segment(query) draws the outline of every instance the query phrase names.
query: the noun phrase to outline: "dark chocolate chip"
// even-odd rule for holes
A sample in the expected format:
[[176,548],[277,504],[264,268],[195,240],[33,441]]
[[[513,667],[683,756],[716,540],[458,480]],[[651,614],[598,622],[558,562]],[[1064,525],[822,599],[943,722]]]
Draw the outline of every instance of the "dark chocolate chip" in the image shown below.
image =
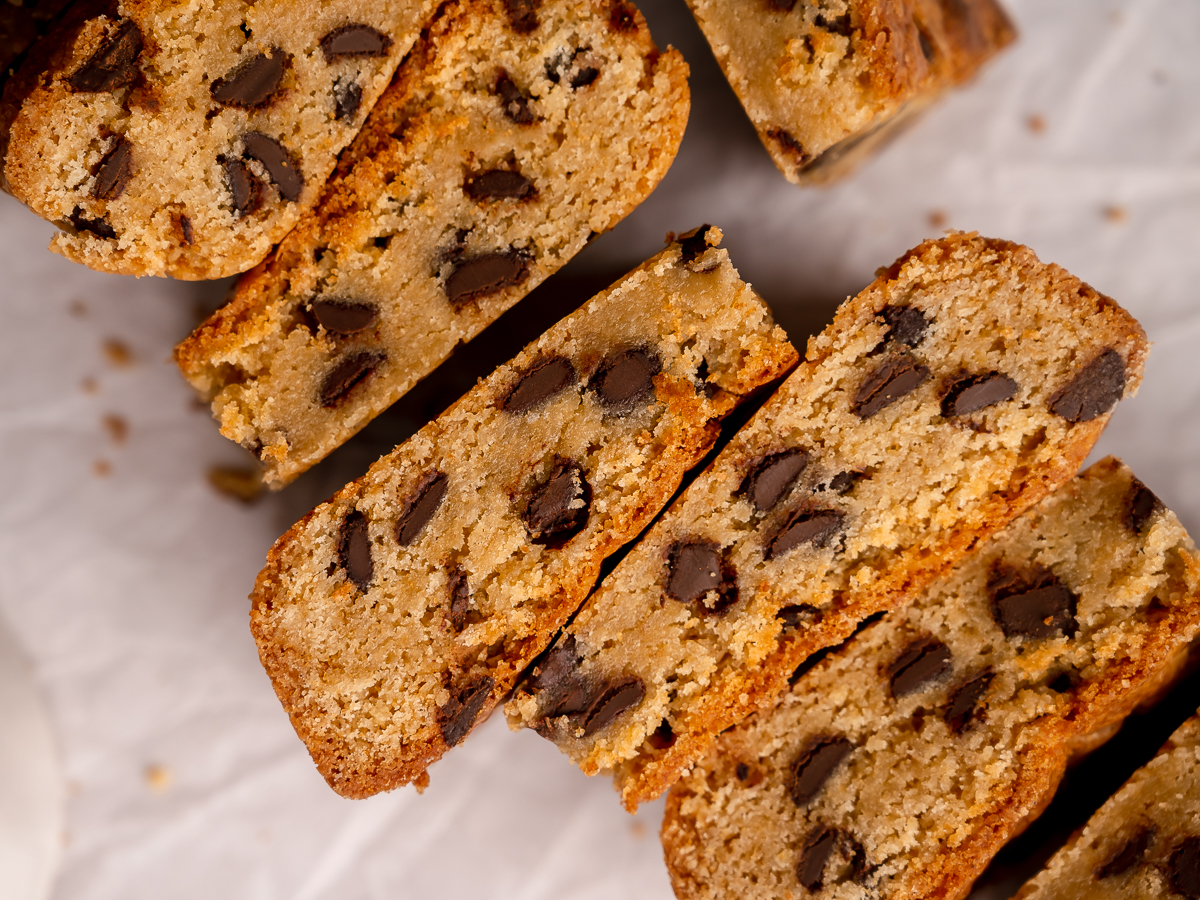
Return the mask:
[[1127,508],[1124,520],[1125,526],[1135,534],[1140,534],[1151,518],[1165,509],[1160,499],[1139,480],[1135,478],[1132,483],[1127,502]]
[[178,220],[184,244],[191,246],[194,242],[194,232],[190,217],[185,214],[180,214]]
[[522,199],[535,192],[531,181],[518,171],[503,169],[493,169],[469,176],[464,183],[464,192],[472,199],[476,201],[495,199]]
[[106,201],[115,199],[121,195],[127,186],[132,176],[132,144],[123,136],[118,136],[114,144],[105,155],[98,166],[92,191],[92,197]]
[[238,159],[227,158],[222,160],[226,176],[227,185],[231,193],[236,214],[240,217],[248,214],[257,209],[261,201],[261,187],[244,162]]
[[368,379],[386,358],[386,354],[379,351],[367,351],[363,350],[347,355],[326,375],[319,393],[319,399],[322,407],[331,408],[341,403],[357,385]]
[[1155,835],[1155,830],[1151,827],[1142,827],[1117,850],[1108,861],[1098,867],[1095,872],[1095,876],[1099,881],[1122,874],[1137,865],[1141,863]]
[[374,325],[378,318],[378,309],[374,304],[338,299],[318,299],[311,303],[310,309],[317,322],[329,332],[341,335],[349,335],[363,331]]
[[777,142],[783,151],[793,158],[798,167],[801,168],[811,161],[812,157],[803,147],[801,143],[789,132],[785,129],[776,127],[767,130],[767,136]]
[[835,848],[838,833],[836,829],[821,825],[811,831],[804,843],[796,868],[796,875],[801,885],[812,892],[818,889],[823,885],[825,867]]
[[528,273],[529,257],[516,249],[484,254],[457,262],[445,283],[447,298],[452,305],[459,306],[475,298],[487,295],[522,282]]
[[994,619],[1007,637],[1046,638],[1062,633],[1069,637],[1074,635],[1077,629],[1076,612],[1078,597],[1054,575],[1046,570],[1029,574],[1016,572],[1002,573],[994,577],[989,585],[993,598],[992,607]]
[[630,34],[635,32],[638,28],[635,9],[620,0],[615,0],[611,7],[608,26],[609,30],[621,34]]
[[981,712],[977,707],[978,702],[989,686],[994,674],[990,668],[980,672],[956,688],[952,694],[944,712],[944,720],[951,731],[956,734],[961,734],[966,728]]
[[661,751],[668,749],[674,745],[676,741],[676,736],[669,722],[664,719],[655,730],[647,739],[648,742],[653,749]]
[[677,240],[680,246],[680,264],[686,264],[693,263],[706,252],[709,246],[707,239],[708,230],[712,227],[708,224],[704,224],[690,232],[680,236]]
[[679,602],[690,603],[700,600],[713,591],[719,591],[723,584],[723,561],[720,549],[714,542],[694,541],[675,542],[668,554],[668,574],[665,589],[668,595]]
[[845,514],[841,511],[829,509],[803,509],[794,513],[778,531],[769,543],[766,555],[766,559],[773,559],[786,553],[801,545],[811,544],[821,549],[830,545],[832,538],[843,530],[845,522]]
[[278,89],[282,80],[287,55],[279,47],[272,47],[269,55],[260,53],[243,61],[225,75],[212,83],[211,94],[214,100],[222,105],[249,108],[261,107],[271,101]]
[[847,738],[841,736],[820,738],[809,743],[792,765],[789,792],[792,799],[797,807],[804,807],[817,796],[832,773],[855,747]]
[[536,30],[540,24],[537,15],[537,9],[541,0],[504,0],[505,11],[512,29],[519,34],[529,34]]
[[368,25],[357,23],[353,23],[336,28],[325,35],[319,43],[327,63],[346,57],[381,57],[386,56],[392,44],[391,37]]
[[738,762],[735,768],[735,777],[740,781],[744,781],[748,778],[750,771],[749,766],[743,762]]
[[339,544],[339,562],[348,579],[362,591],[368,590],[373,580],[373,564],[367,517],[356,509],[348,512],[343,522]]
[[962,378],[954,382],[947,390],[942,401],[942,414],[947,417],[965,415],[1012,399],[1020,388],[1014,380],[998,372],[994,372]]
[[116,238],[116,232],[104,217],[91,218],[85,215],[81,207],[76,206],[68,218],[69,223],[79,232],[85,232],[93,234],[100,238],[111,239]]
[[743,481],[739,488],[739,494],[746,496],[758,511],[765,512],[771,509],[784,497],[808,464],[808,454],[800,449],[791,449],[766,456],[757,462]]
[[654,395],[655,390],[653,378],[661,369],[660,359],[653,350],[637,348],[622,351],[605,359],[590,383],[591,389],[595,391],[607,412],[619,415],[625,415]]
[[337,121],[349,120],[354,118],[361,104],[363,93],[361,85],[354,79],[340,79],[334,84],[333,91],[335,117]]
[[1046,682],[1048,687],[1057,694],[1066,694],[1075,688],[1081,682],[1081,677],[1078,671],[1073,667],[1069,667],[1056,674]]
[[898,306],[888,305],[878,315],[883,318],[889,329],[885,339],[911,347],[917,347],[925,337],[929,323],[922,311],[915,306]]
[[924,29],[918,26],[917,30],[919,45],[925,59],[929,62],[934,60],[936,55],[935,48],[930,38]]
[[551,648],[544,658],[534,669],[534,676],[530,684],[530,691],[538,696],[540,709],[544,710],[543,717],[550,718],[583,712],[588,707],[588,694],[586,684],[578,674],[579,659],[574,636],[568,634]]
[[845,471],[834,476],[829,483],[829,490],[839,495],[844,495],[850,492],[858,481],[863,477],[865,473],[854,471]]
[[397,542],[401,546],[407,546],[417,539],[439,508],[447,490],[448,478],[444,473],[434,471],[426,474],[406,504],[404,510],[398,518],[395,530]]
[[532,124],[536,118],[529,107],[530,97],[522,91],[502,69],[495,83],[494,91],[501,100],[504,113],[509,119],[518,124]]
[[539,486],[533,493],[524,514],[524,520],[533,542],[540,544],[559,544],[576,535],[586,526],[590,511],[591,491],[584,470],[577,462],[568,461],[558,463],[545,483]]
[[452,629],[457,633],[462,631],[467,623],[467,618],[470,608],[470,590],[467,574],[461,568],[455,567],[450,570],[448,578],[449,599],[449,619]]
[[938,639],[930,637],[919,640],[909,645],[889,666],[887,670],[893,697],[898,698],[922,689],[928,684],[938,679],[951,668],[951,652],[948,646]]
[[284,199],[293,202],[299,199],[304,185],[303,177],[291,156],[280,142],[260,132],[249,132],[242,135],[245,156],[256,160],[262,164]]
[[853,31],[849,13],[845,13],[841,15],[831,18],[819,12],[815,19],[815,24],[819,27],[827,31],[846,37],[850,37]]
[[572,89],[576,89],[590,85],[595,81],[599,74],[599,69],[591,66],[585,66],[579,68],[574,72],[569,80],[569,84]]
[[806,604],[794,604],[782,608],[777,612],[776,617],[783,625],[784,630],[794,629],[814,621],[819,618],[820,612],[816,607]]
[[494,687],[494,680],[489,676],[476,676],[460,687],[456,688],[446,703],[438,712],[439,726],[446,747],[453,747],[463,740],[472,727],[489,698]]
[[1109,347],[1086,366],[1062,389],[1053,395],[1048,402],[1048,407],[1052,413],[1072,423],[1086,422],[1108,413],[1124,394],[1125,382],[1125,366],[1120,354]]
[[645,695],[645,686],[639,678],[631,676],[606,686],[599,693],[589,707],[583,718],[583,731],[585,738],[602,729],[616,719],[619,715],[640,703]]
[[1192,900],[1200,900],[1200,837],[1188,837],[1182,841],[1171,855],[1169,863],[1169,873],[1172,886],[1175,891]]
[[576,371],[570,361],[560,356],[553,356],[538,363],[524,375],[510,391],[501,404],[503,409],[511,413],[520,414],[535,408],[576,382]]
[[883,362],[864,380],[855,397],[852,407],[855,414],[864,419],[869,418],[926,382],[930,374],[929,369],[907,356],[891,357]]
[[111,92],[132,83],[138,74],[137,62],[143,47],[143,38],[136,24],[128,19],[120,19],[112,34],[90,58],[87,62],[69,77],[68,82],[72,89],[79,92]]

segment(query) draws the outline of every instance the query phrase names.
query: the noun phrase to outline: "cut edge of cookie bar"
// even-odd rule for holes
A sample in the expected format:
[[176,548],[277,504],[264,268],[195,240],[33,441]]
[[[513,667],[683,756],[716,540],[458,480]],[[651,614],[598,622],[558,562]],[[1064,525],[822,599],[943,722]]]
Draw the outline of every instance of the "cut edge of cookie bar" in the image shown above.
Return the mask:
[[[506,696],[517,676],[549,641],[590,590],[603,559],[643,530],[719,436],[719,420],[761,387],[782,377],[799,359],[761,300],[737,276],[712,227],[672,245],[564,319],[356,481],[295,525],[273,547],[252,595],[251,629],[277,694],[323,777],[343,796],[362,797],[424,779],[426,769]],[[582,477],[583,531],[548,542],[532,538],[531,508],[545,509],[527,498],[531,490]],[[630,379],[653,374],[652,402]],[[433,501],[424,502],[438,480],[430,472],[446,473]]]
[[[402,65],[356,141],[345,153],[320,203],[265,262],[241,280],[231,300],[176,348],[176,359],[187,380],[210,402],[223,434],[259,455],[268,485],[280,488],[331,452],[582,249],[592,237],[612,228],[652,192],[673,162],[690,111],[686,64],[676,50],[658,51],[641,14],[622,0],[550,0],[539,5],[540,27],[526,34],[508,27],[500,0],[447,4]],[[344,335],[322,317],[338,305],[368,317]]]
[[[1200,558],[1179,521],[1128,468],[1111,456],[1093,466],[1013,522],[909,608],[897,611],[804,670],[778,701],[719,738],[709,755],[671,790],[661,832],[668,868],[680,900],[729,895],[747,877],[767,885],[798,881],[791,868],[803,853],[788,856],[760,831],[783,832],[782,843],[802,852],[814,820],[851,836],[863,859],[843,879],[889,886],[886,896],[962,898],[1001,846],[1024,829],[1048,805],[1069,760],[1109,738],[1122,719],[1175,678],[1200,626]],[[720,835],[733,828],[761,846],[765,864],[748,877],[738,841],[719,850]],[[841,736],[845,752],[825,768],[809,769],[820,754],[808,751]],[[1024,582],[1011,594],[1013,567],[1040,573],[1040,588]],[[1019,608],[1034,597],[1052,598],[1043,621]],[[885,822],[888,809],[904,809],[907,824],[898,829]],[[986,756],[977,763],[958,758],[977,751]],[[807,820],[773,827],[792,816]],[[782,788],[790,804],[771,793]],[[948,750],[935,750],[944,734]]]
[[850,173],[873,152],[905,129],[946,90],[969,80],[985,62],[1015,39],[1016,30],[996,0],[968,0],[952,4],[927,0],[815,0],[754,0],[735,16],[718,0],[687,0],[728,79],[777,167],[789,180],[798,185],[829,183]]
[[[857,297],[842,305],[829,328],[809,341],[806,359],[589,599],[557,646],[571,639],[573,681],[607,683],[643,669],[648,702],[608,732],[581,738],[571,718],[542,707],[556,696],[536,670],[507,707],[513,727],[534,727],[559,745],[588,775],[610,768],[627,809],[660,795],[706,750],[715,736],[779,694],[798,665],[818,651],[846,639],[865,618],[905,603],[990,534],[1075,475],[1120,397],[1133,395],[1140,383],[1147,347],[1141,327],[1114,302],[1019,244],[958,233],[922,244],[899,259]],[[687,603],[667,594],[674,549],[708,539],[722,558],[720,581],[735,588],[728,603],[720,586]],[[937,478],[923,498],[906,484],[897,488],[916,512],[894,522],[877,512],[856,519],[855,510],[888,505],[881,492],[899,476],[888,455],[917,454],[902,480]],[[761,513],[751,510],[746,488],[763,464],[799,452],[804,464]],[[842,411],[880,373],[896,364],[895,383],[919,375],[912,399],[869,391],[865,404],[888,400],[878,412],[852,416]],[[1043,408],[1048,402],[1092,394],[1088,379],[1109,367],[1112,379],[1077,422]],[[976,312],[968,327],[988,336],[979,352],[937,334],[937,315],[964,316]],[[1009,374],[1023,381],[971,414],[947,411],[941,402],[970,403],[974,391],[1005,387]],[[810,541],[772,560],[754,535],[783,535],[794,527]],[[1053,360],[1061,383],[1050,386],[1019,357],[1018,326],[1031,358]],[[902,441],[891,429],[908,427],[905,416],[920,416],[922,434]],[[808,614],[786,626],[778,617],[787,607]],[[917,322],[906,313],[910,302],[934,317]],[[996,474],[957,472],[992,461]],[[930,372],[932,350],[951,371]],[[828,519],[830,540],[821,539],[821,518]],[[1079,344],[1061,348],[1057,342],[1073,335]],[[987,372],[989,359],[1009,372]],[[992,318],[979,305],[998,303]],[[894,440],[886,454],[874,445]],[[849,551],[851,562],[834,559]]]

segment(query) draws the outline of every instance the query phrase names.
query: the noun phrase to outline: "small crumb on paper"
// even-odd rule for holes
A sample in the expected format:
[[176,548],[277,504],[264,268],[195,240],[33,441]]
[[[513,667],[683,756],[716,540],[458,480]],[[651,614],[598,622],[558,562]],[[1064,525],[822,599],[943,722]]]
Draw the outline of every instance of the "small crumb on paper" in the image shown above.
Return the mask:
[[146,767],[144,771],[144,776],[147,786],[154,792],[160,794],[168,790],[171,785],[172,779],[172,772],[166,767],[161,765],[153,764]]
[[81,388],[85,394],[96,394],[99,390],[99,385],[96,379],[91,377],[87,377],[82,380],[81,384]]
[[133,355],[127,344],[118,339],[110,338],[103,342],[103,352],[109,363],[118,368],[129,367],[133,362]]
[[261,497],[265,489],[262,479],[261,469],[233,466],[214,466],[209,467],[207,475],[210,485],[221,494],[248,504],[255,502]]
[[416,779],[412,782],[418,794],[423,794],[430,784],[430,777],[427,770],[419,774]]
[[1121,206],[1111,205],[1104,208],[1103,213],[1104,218],[1109,222],[1115,224],[1123,223],[1128,217],[1127,211]]
[[639,820],[634,820],[630,825],[630,831],[633,837],[638,840],[645,838],[647,831],[645,823]]
[[129,427],[127,422],[121,415],[109,413],[105,415],[102,420],[103,426],[108,432],[114,444],[118,446],[123,445],[128,437]]
[[1032,133],[1037,134],[1041,134],[1045,131],[1047,126],[1044,117],[1038,114],[1032,114],[1027,119],[1027,126]]
[[88,312],[88,307],[84,301],[76,299],[69,304],[68,310],[71,315],[78,318],[86,316]]
[[944,229],[948,221],[948,214],[943,210],[939,209],[935,209],[928,214],[928,222],[931,228],[939,230]]
[[96,476],[102,478],[106,478],[111,474],[112,468],[110,463],[106,460],[102,459],[94,460],[93,467],[93,471]]

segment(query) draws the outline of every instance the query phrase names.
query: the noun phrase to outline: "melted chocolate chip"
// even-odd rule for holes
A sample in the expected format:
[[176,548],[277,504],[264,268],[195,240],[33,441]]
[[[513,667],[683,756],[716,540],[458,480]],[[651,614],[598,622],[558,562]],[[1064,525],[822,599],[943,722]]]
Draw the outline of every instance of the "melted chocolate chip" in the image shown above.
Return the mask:
[[461,632],[467,624],[467,618],[470,608],[470,590],[467,575],[461,568],[455,567],[449,572],[448,585],[450,602],[448,616],[452,629],[457,633]]
[[119,136],[98,165],[91,197],[102,200],[113,200],[120,196],[127,186],[132,176],[132,144],[123,136]]
[[519,414],[532,410],[576,382],[576,371],[570,361],[560,356],[553,356],[538,363],[524,375],[510,391],[501,404],[504,410],[512,413]]
[[539,544],[559,544],[578,534],[586,525],[589,516],[591,497],[591,490],[584,471],[578,463],[572,461],[558,462],[547,481],[533,492],[523,517],[532,541]]
[[348,579],[362,591],[368,590],[373,580],[373,564],[367,517],[356,509],[348,512],[343,522],[338,550],[339,562]]
[[223,159],[222,163],[225,170],[227,185],[231,193],[234,207],[237,216],[244,216],[257,209],[261,201],[261,189],[259,183],[250,172],[245,163],[237,159]]
[[284,199],[293,202],[299,199],[304,185],[303,177],[288,151],[277,140],[259,132],[249,132],[242,135],[245,156],[258,161],[262,164]]
[[1072,423],[1086,422],[1108,413],[1124,394],[1125,382],[1125,365],[1119,353],[1109,347],[1086,366],[1062,389],[1053,395],[1048,402],[1048,407],[1052,413]]
[[138,74],[137,62],[143,47],[143,38],[136,24],[128,19],[120,19],[112,34],[90,58],[68,78],[68,83],[73,90],[79,92],[111,92],[132,83]]
[[852,407],[854,413],[863,419],[869,418],[926,382],[930,374],[929,370],[908,356],[892,357],[883,362],[864,380],[855,397]]
[[651,735],[646,740],[652,748],[659,751],[668,749],[674,745],[676,741],[676,736],[669,722],[664,719]]
[[951,651],[943,642],[934,638],[925,638],[910,644],[889,666],[887,670],[893,697],[898,698],[922,689],[929,683],[938,679],[951,668]]
[[190,246],[194,243],[194,236],[193,227],[190,218],[185,214],[180,214],[178,220],[182,236],[183,243]]
[[529,260],[526,254],[515,250],[507,250],[484,254],[457,262],[445,283],[447,298],[452,305],[459,306],[469,301],[520,283],[524,280],[528,272]]
[[349,120],[354,118],[361,104],[363,93],[362,88],[355,79],[340,79],[334,84],[333,91],[335,117],[337,121]]
[[1181,842],[1172,854],[1169,861],[1169,874],[1171,883],[1174,890],[1190,900],[1200,900],[1200,837],[1188,837]]
[[243,61],[225,75],[212,83],[211,94],[214,100],[223,105],[244,108],[258,108],[273,100],[282,80],[287,55],[281,49],[273,47],[270,55],[259,53]]
[[839,495],[844,495],[850,492],[865,473],[854,471],[846,471],[838,474],[829,482],[828,489],[833,492]]
[[966,377],[958,380],[949,387],[942,400],[942,414],[947,417],[965,415],[1012,399],[1020,388],[1014,380],[998,372],[994,372]]
[[993,595],[992,607],[994,619],[1007,637],[1047,638],[1060,634],[1073,637],[1077,629],[1076,612],[1078,597],[1054,575],[1046,570],[1025,574],[1017,572],[998,573],[988,585]]
[[[719,547],[714,543],[703,541],[676,542],[670,549],[668,555],[668,575],[665,589],[668,595],[679,602],[692,603],[699,601],[697,610],[701,615],[720,614],[737,600],[736,578],[725,564]],[[717,595],[715,600],[708,599],[714,591]]]
[[464,191],[472,200],[479,201],[498,199],[523,199],[536,192],[530,180],[518,171],[503,169],[493,169],[469,176],[464,184]]
[[839,765],[855,747],[846,737],[838,736],[815,739],[803,750],[792,765],[789,792],[790,796],[797,807],[805,807],[819,793],[828,779]]
[[708,250],[707,233],[711,225],[705,224],[677,239],[680,246],[680,264],[693,263]]
[[638,28],[635,9],[620,0],[615,0],[611,8],[608,25],[609,30],[621,34],[630,34],[636,32]]
[[744,782],[748,777],[750,772],[750,768],[745,762],[738,762],[735,768],[735,777],[740,781]]
[[319,43],[327,63],[346,57],[385,57],[393,43],[390,37],[370,26],[359,23],[353,23],[336,28],[324,36]]
[[453,747],[463,740],[474,724],[494,688],[494,680],[489,676],[476,676],[463,685],[453,690],[450,698],[438,712],[439,726],[443,740],[447,747]]
[[838,835],[838,831],[827,826],[817,826],[806,839],[796,867],[796,875],[801,885],[811,891],[818,890],[823,884],[825,867],[835,848]]
[[918,27],[917,30],[919,45],[923,55],[927,62],[932,62],[936,55],[934,46],[929,36],[923,28]]
[[1151,827],[1142,827],[1117,850],[1107,862],[1096,868],[1095,875],[1098,880],[1102,880],[1122,874],[1137,865],[1141,863],[1155,835],[1155,830]]
[[91,218],[85,215],[81,207],[76,206],[68,218],[69,223],[79,232],[85,232],[93,234],[100,238],[109,239],[116,238],[116,232],[104,217]]
[[839,16],[830,18],[819,12],[815,19],[815,24],[819,27],[827,31],[846,37],[850,37],[853,31],[849,13],[845,13]]
[[777,612],[776,617],[782,624],[784,630],[794,629],[808,623],[812,622],[820,617],[820,612],[816,607],[806,604],[794,604],[782,608]]
[[622,351],[605,359],[590,383],[590,388],[595,392],[607,412],[618,415],[625,415],[654,395],[653,376],[661,370],[661,362],[653,350],[639,348]]
[[319,399],[322,406],[328,408],[335,407],[343,401],[357,385],[368,379],[386,358],[386,354],[379,351],[358,351],[345,357],[326,375],[319,393]]
[[1137,479],[1133,479],[1127,502],[1127,509],[1124,518],[1124,525],[1135,534],[1140,534],[1150,519],[1165,509],[1158,497]]
[[405,509],[398,518],[395,530],[397,542],[401,546],[408,546],[417,539],[439,508],[447,490],[448,478],[444,473],[434,471],[426,474],[406,504]]
[[765,512],[771,509],[784,497],[808,464],[808,454],[799,449],[790,449],[764,457],[757,462],[743,481],[737,493],[747,497],[758,512]]
[[588,697],[587,686],[578,673],[579,660],[574,635],[567,635],[549,650],[542,662],[535,667],[530,687],[531,692],[538,695],[539,705],[544,717],[549,718],[580,713],[588,707]]
[[889,329],[886,337],[888,341],[912,347],[918,346],[925,337],[929,323],[922,311],[915,306],[901,306],[887,305],[878,315],[883,318]]
[[591,66],[584,66],[579,68],[574,72],[569,80],[569,84],[572,89],[576,89],[590,85],[595,81],[599,74],[599,69]]
[[504,0],[505,10],[513,30],[519,34],[529,34],[536,30],[540,24],[536,13],[540,0]]
[[616,719],[619,715],[640,703],[645,695],[645,687],[641,680],[632,676],[606,686],[600,691],[589,707],[583,718],[583,731],[585,738],[602,729]]
[[531,98],[520,89],[502,69],[495,83],[494,93],[502,100],[502,108],[505,114],[509,119],[518,124],[532,124],[536,118],[532,112],[529,105]]
[[374,325],[378,318],[378,308],[373,304],[337,299],[320,299],[312,302],[310,309],[317,322],[328,332],[340,335],[349,335],[363,331]]
[[989,686],[994,674],[990,668],[980,672],[954,690],[944,712],[944,720],[951,731],[956,734],[961,734],[966,728],[981,712],[977,707],[978,702]]
[[785,153],[793,158],[798,168],[802,168],[811,161],[812,157],[803,147],[801,143],[789,132],[782,128],[775,127],[767,130],[767,136],[776,142]]
[[827,547],[834,536],[843,530],[846,516],[842,511],[828,509],[819,509],[813,510],[803,509],[794,513],[778,531],[769,543],[766,555],[766,559],[773,559],[786,553],[801,545],[810,544],[819,548]]

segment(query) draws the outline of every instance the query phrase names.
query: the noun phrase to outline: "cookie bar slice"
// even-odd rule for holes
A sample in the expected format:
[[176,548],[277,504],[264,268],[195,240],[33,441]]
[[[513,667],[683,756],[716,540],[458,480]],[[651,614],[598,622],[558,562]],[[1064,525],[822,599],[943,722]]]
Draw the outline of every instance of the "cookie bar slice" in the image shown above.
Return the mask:
[[796,672],[791,689],[778,702],[720,738],[714,751],[670,792],[662,832],[667,864],[679,900],[706,898],[963,898],[993,855],[1048,803],[1071,755],[1111,735],[1112,727],[1175,672],[1200,624],[1200,557],[1178,520],[1119,462],[1109,457],[1020,518],[906,610],[895,611],[819,662]]
[[637,535],[670,499],[682,478],[716,440],[719,420],[759,386],[782,376],[798,359],[761,300],[738,278],[725,253],[695,236],[671,246],[559,323],[353,483],[299,522],[274,546],[254,588],[251,625],[261,659],[292,722],[330,786],[345,796],[362,797],[411,782],[493,708],[592,588],[603,558]]
[[1083,831],[1053,857],[1042,872],[1033,878],[1017,895],[1017,900],[1153,900],[1167,897],[1200,898],[1200,714],[1179,727],[1154,759],[1141,769],[1089,820]]
[[125,274],[212,278],[243,272],[259,262],[315,202],[342,149],[351,141],[436,6],[431,0],[367,4],[355,0],[234,2],[230,0],[139,2],[132,0],[80,0],[58,27],[39,43],[6,87],[0,107],[0,152],[3,188],[64,230],[53,239],[51,249],[97,270]]
[[687,0],[721,67],[780,171],[794,184],[827,183],[846,174],[949,88],[969,80],[983,63],[1015,38],[1015,30],[996,0],[752,0],[734,5],[722,0]]
[[689,107],[685,64],[675,50],[657,51],[642,16],[624,1],[543,0],[518,29],[508,1],[449,2],[407,59],[317,205],[266,263],[241,281],[231,301],[177,348],[176,358],[187,379],[210,401],[224,435],[255,451],[264,463],[267,484],[279,488],[331,452],[564,263],[595,234],[610,229],[645,198],[668,170],[681,139]]
[[[509,705],[510,719],[550,737],[588,774],[610,768],[628,808],[659,795],[708,748],[712,738],[785,689],[788,675],[811,653],[844,639],[864,617],[905,603],[988,535],[1075,474],[1118,400],[1138,387],[1147,346],[1139,325],[1112,301],[1020,245],[957,233],[911,250],[838,311],[830,327],[810,341],[806,360],[606,579]],[[632,685],[602,727],[580,717],[581,697],[602,696],[622,685]]]

